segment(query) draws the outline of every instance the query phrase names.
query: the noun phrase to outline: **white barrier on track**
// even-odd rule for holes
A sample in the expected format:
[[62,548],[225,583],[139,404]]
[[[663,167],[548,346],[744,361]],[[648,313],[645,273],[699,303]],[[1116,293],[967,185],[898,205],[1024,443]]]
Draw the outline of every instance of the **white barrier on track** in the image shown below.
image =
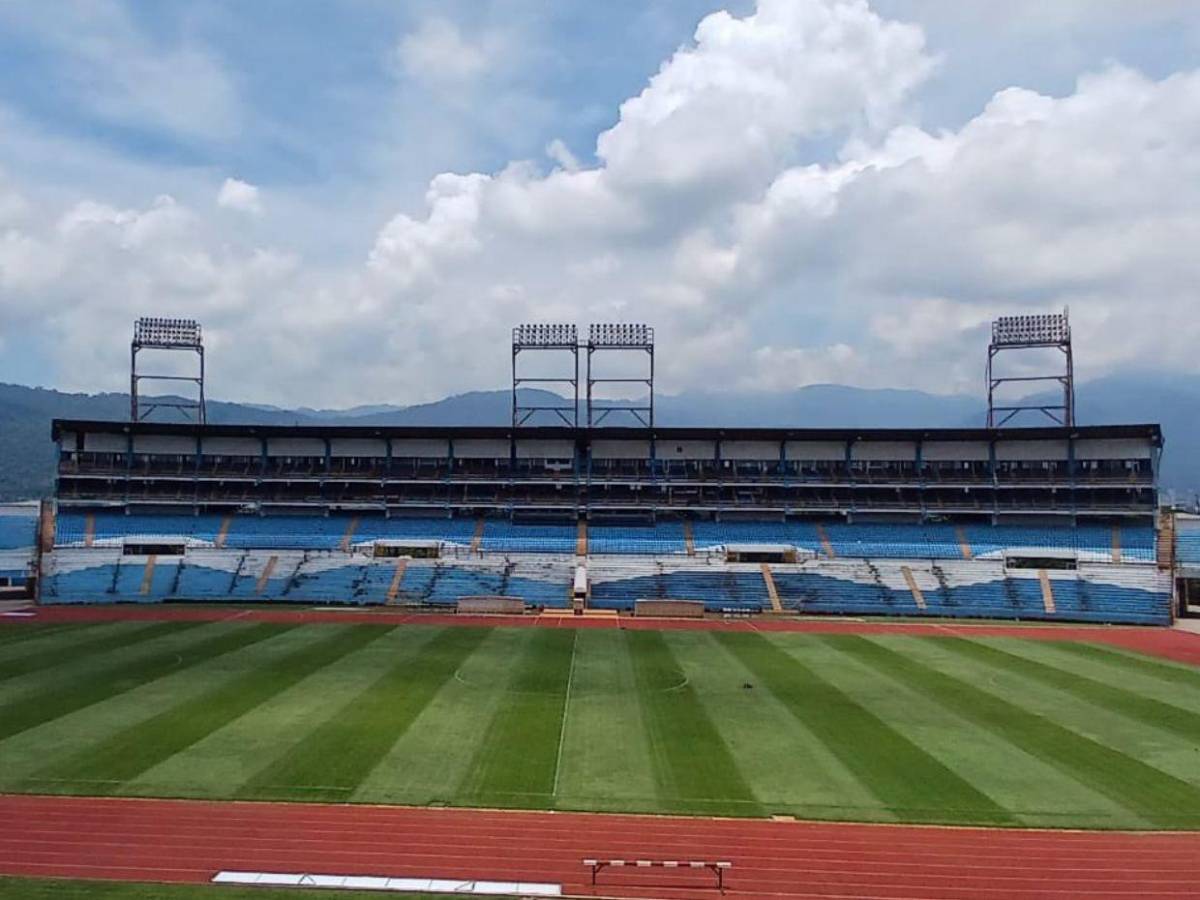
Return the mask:
[[212,883],[262,886],[382,891],[389,892],[419,892],[482,896],[556,897],[562,894],[562,884],[480,880],[298,873],[251,872],[246,871],[220,871],[212,879]]

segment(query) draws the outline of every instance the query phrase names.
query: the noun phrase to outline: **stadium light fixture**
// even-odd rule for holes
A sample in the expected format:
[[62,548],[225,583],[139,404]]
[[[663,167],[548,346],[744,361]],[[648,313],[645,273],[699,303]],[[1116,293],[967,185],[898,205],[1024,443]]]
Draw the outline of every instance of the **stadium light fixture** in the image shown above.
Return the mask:
[[134,343],[142,347],[164,348],[199,348],[202,343],[201,326],[196,320],[175,318],[143,317],[138,319],[135,324]]
[[[638,323],[592,323],[589,328],[587,347],[587,388],[586,393],[587,423],[589,427],[598,426],[611,415],[624,413],[637,424],[653,430],[654,422],[654,332],[649,325]],[[599,351],[640,351],[646,353],[646,373],[635,377],[600,377],[593,374],[593,354]],[[644,386],[647,392],[646,398],[637,400],[608,402],[601,407],[594,398],[594,387],[599,384],[622,384]]]
[[[205,355],[200,324],[192,319],[157,317],[140,317],[135,321],[133,337],[131,341],[130,390],[131,421],[138,422],[147,418],[157,409],[173,409],[186,418],[194,418],[198,424],[206,424],[205,383]],[[182,351],[195,353],[198,358],[198,371],[193,375],[170,373],[147,373],[138,369],[139,354],[145,350],[162,351]],[[196,398],[160,397],[141,398],[140,383],[145,380],[191,385],[196,389]]]
[[1056,345],[1070,341],[1070,329],[1067,313],[1057,314],[1010,316],[1000,317],[992,323],[992,344],[1005,346],[1012,345],[1028,346],[1033,345]]
[[588,343],[591,348],[645,349],[653,345],[654,339],[653,329],[645,324],[624,323],[590,324]]
[[[1000,428],[1024,412],[1040,413],[1056,424],[1070,427],[1075,424],[1075,407],[1073,353],[1068,312],[1065,308],[1062,313],[998,317],[993,321],[986,368],[988,406],[987,423],[989,428]],[[996,375],[996,358],[1003,351],[1034,350],[1052,348],[1063,352],[1063,370],[1051,372],[1043,369],[1035,374]],[[1005,402],[997,400],[997,391],[1007,385],[1020,385],[1027,390],[1040,382],[1056,384],[1062,391],[1062,402],[1049,402],[1033,399]]]
[[[571,427],[578,427],[579,385],[579,351],[578,330],[574,324],[554,323],[525,323],[512,328],[512,425],[514,429],[531,423],[536,419],[549,417]],[[556,364],[561,362],[561,352],[569,352],[572,358],[570,371],[563,369],[561,374],[534,377],[520,374],[518,359],[523,351],[557,351]],[[524,402],[519,390],[522,385],[568,385],[572,395],[569,403],[548,401]]]
[[575,349],[578,345],[578,335],[576,326],[572,324],[550,323],[527,323],[516,326],[513,330],[512,342],[514,348],[529,349]]

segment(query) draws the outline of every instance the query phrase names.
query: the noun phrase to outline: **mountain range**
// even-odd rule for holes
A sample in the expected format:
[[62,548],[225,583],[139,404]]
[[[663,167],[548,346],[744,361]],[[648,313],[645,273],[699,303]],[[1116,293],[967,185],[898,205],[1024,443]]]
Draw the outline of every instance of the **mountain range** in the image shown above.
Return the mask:
[[[978,397],[959,394],[941,395],[912,390],[856,388],[838,385],[811,385],[787,392],[690,392],[656,397],[656,423],[665,426],[885,427],[962,427],[983,425],[986,410]],[[1200,423],[1194,413],[1200,405],[1200,376],[1144,372],[1114,375],[1077,385],[1077,421],[1081,424],[1160,423],[1167,439],[1160,479],[1164,488],[1179,498],[1190,498],[1200,487]],[[129,396],[119,393],[83,394],[0,383],[0,500],[40,497],[52,493],[54,456],[49,429],[52,418],[125,419],[129,414]],[[421,405],[373,405],[342,409],[283,408],[209,400],[207,407],[208,422],[235,424],[500,425],[510,423],[511,392],[506,390],[468,392]],[[556,397],[541,391],[522,391],[521,402],[539,406]],[[614,413],[608,424],[619,424]],[[1042,424],[1033,418],[1023,424]]]

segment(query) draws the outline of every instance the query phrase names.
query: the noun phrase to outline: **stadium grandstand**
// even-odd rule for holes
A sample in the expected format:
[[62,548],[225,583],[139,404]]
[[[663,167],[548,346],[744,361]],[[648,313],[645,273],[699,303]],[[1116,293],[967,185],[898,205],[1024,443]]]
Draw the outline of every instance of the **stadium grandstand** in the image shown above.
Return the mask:
[[43,602],[222,600],[454,606],[464,597],[506,597],[540,608],[572,606],[582,572],[586,607],[629,611],[641,600],[699,601],[709,612],[806,612],[1151,622],[1170,620],[1170,579],[1156,566],[1156,462],[1163,442],[1157,426],[965,430],[853,430],[529,428],[311,428],[57,421],[58,490],[53,549],[43,560]]
[[[16,586],[32,567],[42,603],[217,601],[456,607],[465,601],[516,608],[786,615],[802,613],[946,616],[1163,624],[1173,619],[1174,530],[1160,520],[1156,472],[1164,441],[1157,425],[1078,426],[1074,422],[1072,384],[1050,426],[931,429],[662,428],[653,422],[653,403],[629,406],[634,424],[603,426],[593,407],[594,377],[588,352],[586,421],[579,423],[579,403],[553,410],[553,424],[537,424],[517,406],[517,353],[539,349],[575,352],[575,371],[563,373],[579,397],[579,349],[649,350],[647,385],[653,397],[653,334],[646,327],[596,327],[577,348],[574,326],[522,326],[514,331],[514,414],[512,427],[312,427],[220,425],[194,422],[56,420],[57,496],[42,515],[43,539],[36,543],[32,508],[4,520],[3,546],[42,547],[39,558],[2,564],[1,576]],[[1181,542],[1184,560],[1196,554]]]

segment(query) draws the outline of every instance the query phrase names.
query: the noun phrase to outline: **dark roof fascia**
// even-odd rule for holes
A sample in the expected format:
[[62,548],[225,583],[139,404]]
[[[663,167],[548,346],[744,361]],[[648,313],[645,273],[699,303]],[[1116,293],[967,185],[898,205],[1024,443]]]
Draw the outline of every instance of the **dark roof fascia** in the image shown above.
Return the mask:
[[994,441],[1023,440],[1149,438],[1157,447],[1162,445],[1162,432],[1159,424],[1138,424],[990,429],[982,428],[845,428],[669,427],[650,430],[643,428],[575,428],[560,426],[513,427],[509,426],[449,426],[257,425],[161,423],[63,419],[52,420],[51,437],[57,441],[63,432],[104,433],[147,435],[246,437],[380,438],[439,438],[509,439],[514,436],[527,439],[622,440],[691,440],[900,441]]

